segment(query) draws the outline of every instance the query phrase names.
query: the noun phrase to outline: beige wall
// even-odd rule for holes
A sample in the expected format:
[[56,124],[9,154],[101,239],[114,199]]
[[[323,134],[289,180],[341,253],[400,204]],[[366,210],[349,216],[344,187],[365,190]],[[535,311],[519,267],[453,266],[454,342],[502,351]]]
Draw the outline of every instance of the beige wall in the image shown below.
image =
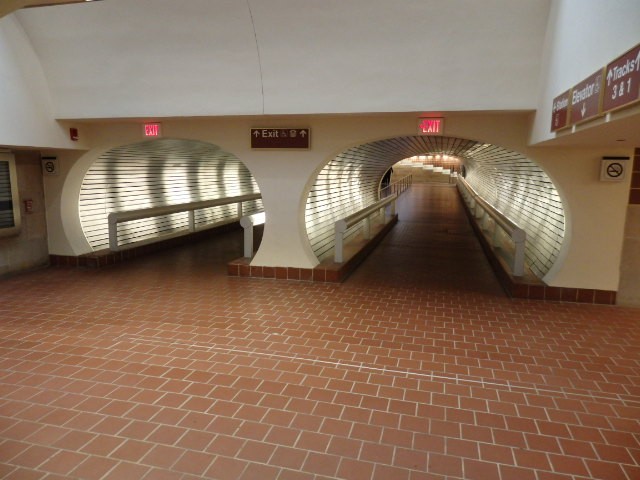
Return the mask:
[[622,182],[600,182],[600,164],[603,156],[628,156],[632,153],[628,149],[564,148],[539,148],[531,151],[531,158],[545,170],[555,184],[563,200],[567,222],[567,229],[559,260],[544,279],[549,285],[579,288],[610,290],[618,290],[622,246],[624,241],[624,230],[630,175]]
[[[45,214],[45,201],[44,197],[40,156],[38,152],[15,152],[15,158],[21,216],[21,229],[19,235],[7,237],[0,237],[0,275],[30,269],[48,264],[47,233]],[[26,213],[24,203],[26,199],[31,199],[33,203],[33,213]]]
[[[319,170],[333,157],[350,146],[390,137],[416,134],[416,115],[412,114],[374,115],[259,117],[235,117],[208,119],[179,119],[162,121],[164,137],[187,138],[211,142],[238,156],[252,172],[260,187],[268,217],[261,248],[254,259],[256,265],[312,267],[317,261],[310,248],[304,225],[304,208],[308,192]],[[628,189],[628,182],[608,183],[599,181],[599,165],[601,156],[631,154],[624,149],[529,147],[527,141],[531,120],[530,114],[458,113],[447,117],[445,134],[494,144],[523,153],[541,166],[554,181],[564,201],[568,220],[567,238],[560,259],[545,279],[549,285],[610,290],[617,290],[618,284]],[[81,133],[92,150],[83,156],[76,152],[61,152],[59,156],[62,175],[45,179],[50,233],[49,242],[51,253],[66,255],[85,253],[89,246],[83,241],[77,214],[77,200],[82,177],[91,163],[101,152],[114,146],[141,141],[141,122],[94,122],[81,125]],[[312,131],[311,149],[307,151],[272,151],[250,150],[249,128],[270,127],[310,127]]]

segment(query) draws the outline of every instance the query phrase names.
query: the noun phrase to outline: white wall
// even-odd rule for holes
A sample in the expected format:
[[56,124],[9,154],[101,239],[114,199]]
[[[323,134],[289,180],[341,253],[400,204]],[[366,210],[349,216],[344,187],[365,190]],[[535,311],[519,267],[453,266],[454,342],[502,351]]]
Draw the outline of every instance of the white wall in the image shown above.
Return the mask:
[[640,2],[636,0],[553,0],[547,30],[541,75],[541,90],[535,122],[530,141],[535,144],[555,137],[550,131],[553,99],[557,96],[581,81],[640,42]]
[[68,138],[68,130],[54,121],[48,87],[39,60],[22,28],[12,14],[0,20],[0,145],[13,146],[74,147]]

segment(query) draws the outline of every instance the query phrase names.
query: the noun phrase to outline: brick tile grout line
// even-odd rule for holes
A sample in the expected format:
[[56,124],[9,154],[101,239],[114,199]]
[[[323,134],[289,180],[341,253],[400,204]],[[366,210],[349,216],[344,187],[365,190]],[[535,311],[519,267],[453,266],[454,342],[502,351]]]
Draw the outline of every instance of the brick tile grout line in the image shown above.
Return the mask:
[[295,361],[338,368],[343,368],[378,374],[454,383],[460,385],[480,386],[484,388],[491,388],[513,392],[530,392],[543,395],[553,395],[568,398],[576,398],[585,397],[596,400],[617,401],[626,406],[631,405],[640,406],[640,402],[629,401],[621,394],[598,395],[590,391],[565,387],[542,387],[531,383],[489,380],[483,378],[457,374],[453,375],[428,373],[399,368],[378,367],[359,362],[334,361],[325,359],[297,354],[289,354],[268,352],[255,349],[244,349],[235,347],[215,346],[177,340],[166,340],[131,334],[124,334],[115,338],[114,342],[127,341],[173,348],[185,348],[211,352],[218,352],[228,354],[237,354],[282,360]]

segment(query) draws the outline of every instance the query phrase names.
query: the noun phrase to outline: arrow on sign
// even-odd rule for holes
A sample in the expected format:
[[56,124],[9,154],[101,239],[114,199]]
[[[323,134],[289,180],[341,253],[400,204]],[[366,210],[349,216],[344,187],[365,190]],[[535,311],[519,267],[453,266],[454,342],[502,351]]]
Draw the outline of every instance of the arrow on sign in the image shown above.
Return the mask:
[[300,133],[300,135],[304,138],[307,134],[305,130],[301,130]]
[[586,111],[586,103],[583,103],[581,111],[582,117],[584,118]]
[[257,130],[252,134],[257,138],[259,136],[260,136],[259,130],[258,132]]
[[607,81],[607,85],[610,85],[611,79],[613,77],[613,73],[611,69],[609,69],[609,70],[606,77]]

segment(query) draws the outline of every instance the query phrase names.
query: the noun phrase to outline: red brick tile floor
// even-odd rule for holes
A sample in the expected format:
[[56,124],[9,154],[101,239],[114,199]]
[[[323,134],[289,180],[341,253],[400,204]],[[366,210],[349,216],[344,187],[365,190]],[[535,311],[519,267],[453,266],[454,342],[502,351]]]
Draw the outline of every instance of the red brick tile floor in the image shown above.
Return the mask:
[[334,478],[359,480],[494,479],[515,480],[640,479],[640,310],[608,306],[511,300],[504,296],[470,230],[454,189],[415,185],[399,204],[400,222],[354,275],[341,285],[226,276],[226,262],[239,256],[243,245],[236,234],[100,270],[46,269],[0,281],[0,477],[7,479],[259,479],[305,480]]

